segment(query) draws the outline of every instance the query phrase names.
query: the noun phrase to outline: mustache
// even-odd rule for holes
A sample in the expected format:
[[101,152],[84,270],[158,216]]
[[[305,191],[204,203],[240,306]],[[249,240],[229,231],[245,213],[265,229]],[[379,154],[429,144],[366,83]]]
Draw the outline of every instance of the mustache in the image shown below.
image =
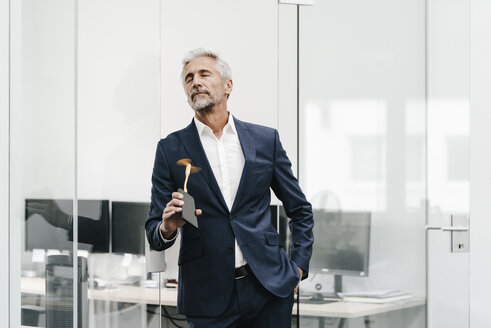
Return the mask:
[[195,95],[198,93],[203,93],[209,95],[210,95],[209,91],[205,89],[201,88],[196,88],[194,89],[193,89],[190,95],[191,100],[194,100]]

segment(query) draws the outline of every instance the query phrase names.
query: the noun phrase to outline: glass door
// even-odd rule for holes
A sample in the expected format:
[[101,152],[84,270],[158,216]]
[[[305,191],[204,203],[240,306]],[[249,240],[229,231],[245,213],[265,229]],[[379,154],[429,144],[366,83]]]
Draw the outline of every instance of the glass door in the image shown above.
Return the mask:
[[[301,327],[329,324],[340,326],[347,323],[351,327],[425,327],[426,279],[426,245],[425,234],[426,212],[426,144],[425,1],[401,1],[397,2],[352,0],[340,2],[319,1],[312,7],[299,7],[298,19],[299,115],[299,180],[313,206],[315,222],[314,233],[315,238],[310,277],[301,284],[301,297],[340,297],[344,300],[330,318],[317,319],[301,317]],[[342,313],[347,300],[365,310]],[[308,310],[308,305],[301,304],[300,313]],[[378,302],[377,312],[368,306]]]

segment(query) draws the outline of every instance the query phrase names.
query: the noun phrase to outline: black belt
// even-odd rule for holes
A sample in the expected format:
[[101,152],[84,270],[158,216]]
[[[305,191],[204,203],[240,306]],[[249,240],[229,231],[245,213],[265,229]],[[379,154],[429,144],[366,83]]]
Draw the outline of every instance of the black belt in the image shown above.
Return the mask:
[[242,266],[241,267],[235,268],[235,279],[240,279],[252,274],[252,270],[250,268],[248,264]]

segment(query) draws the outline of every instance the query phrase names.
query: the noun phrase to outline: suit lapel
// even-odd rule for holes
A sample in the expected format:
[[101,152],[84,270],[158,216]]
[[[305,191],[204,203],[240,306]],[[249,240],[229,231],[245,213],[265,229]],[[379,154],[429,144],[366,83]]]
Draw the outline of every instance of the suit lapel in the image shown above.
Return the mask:
[[221,203],[227,210],[227,206],[214,175],[201,142],[198,134],[197,129],[193,120],[189,126],[184,130],[180,138],[187,152],[191,158],[193,166],[201,167],[201,171],[199,172],[202,176]]
[[238,188],[234,201],[231,212],[234,212],[239,204],[240,200],[246,198],[242,195],[246,192],[247,178],[253,176],[251,171],[256,155],[256,149],[255,140],[253,136],[249,130],[247,125],[243,122],[238,120],[233,117],[235,125],[243,152],[245,160],[245,162]]

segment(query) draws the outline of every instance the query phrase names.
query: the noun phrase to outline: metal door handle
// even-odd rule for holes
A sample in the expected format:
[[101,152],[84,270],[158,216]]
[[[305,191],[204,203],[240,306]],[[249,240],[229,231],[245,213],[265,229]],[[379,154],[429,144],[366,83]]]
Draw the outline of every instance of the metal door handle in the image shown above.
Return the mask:
[[442,227],[441,230],[444,231],[469,231],[469,227],[465,226],[450,226],[448,227]]
[[453,214],[451,217],[451,226],[440,226],[426,225],[426,230],[433,230],[446,231],[450,232],[451,251],[455,253],[469,252],[469,232],[470,228],[469,219],[468,215],[457,215]]
[[426,228],[426,230],[435,230],[448,231],[452,232],[453,231],[469,231],[469,227],[467,226],[449,226],[445,227],[435,226],[431,226],[427,225]]

